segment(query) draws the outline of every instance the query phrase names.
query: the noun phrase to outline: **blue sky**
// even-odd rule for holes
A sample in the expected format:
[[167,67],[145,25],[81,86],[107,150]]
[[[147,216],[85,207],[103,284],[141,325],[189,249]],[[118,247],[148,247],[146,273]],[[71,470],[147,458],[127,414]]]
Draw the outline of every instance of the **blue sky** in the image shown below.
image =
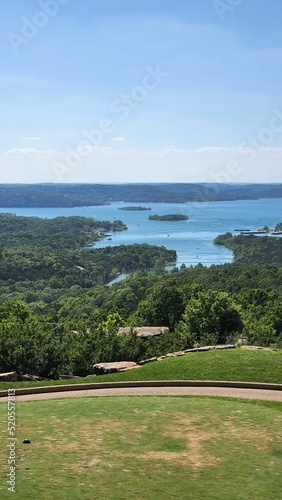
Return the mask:
[[213,182],[281,182],[282,138],[282,33],[281,28],[282,0],[102,0],[9,0],[0,6],[1,54],[0,82],[1,102],[0,182]]

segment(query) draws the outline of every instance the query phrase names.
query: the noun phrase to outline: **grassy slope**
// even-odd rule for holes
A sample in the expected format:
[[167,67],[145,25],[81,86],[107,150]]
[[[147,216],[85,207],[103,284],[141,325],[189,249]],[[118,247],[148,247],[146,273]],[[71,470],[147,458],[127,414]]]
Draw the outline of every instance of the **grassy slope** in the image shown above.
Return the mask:
[[[17,404],[17,490],[13,497],[22,499],[37,498],[44,500],[85,499],[116,500],[149,498],[168,500],[172,498],[192,500],[198,499],[219,500],[233,499],[250,500],[280,499],[282,485],[281,470],[282,464],[281,445],[282,441],[281,426],[282,420],[281,405],[220,398],[142,397],[120,397],[116,398],[91,398],[52,400]],[[7,462],[7,432],[5,424],[1,429],[0,495],[3,500],[12,497],[6,486]],[[3,423],[7,418],[6,404],[0,404],[0,418]],[[29,437],[31,445],[23,445],[23,439]]]
[[190,380],[220,380],[282,383],[282,352],[264,351],[247,351],[239,350],[221,351],[214,350],[201,353],[191,353],[179,358],[172,358],[146,365],[131,372],[108,375],[103,377],[103,381],[118,380],[163,380],[167,379]]
[[133,380],[186,380],[213,380],[246,381],[272,383],[282,383],[282,351],[249,351],[241,349],[221,351],[215,350],[206,352],[196,353],[190,353],[182,357],[170,358],[160,361],[151,363],[132,371],[122,373],[96,377],[90,377],[78,379],[65,380],[35,383],[28,382],[10,383],[0,383],[0,389],[5,389],[8,387],[25,387],[73,383]]

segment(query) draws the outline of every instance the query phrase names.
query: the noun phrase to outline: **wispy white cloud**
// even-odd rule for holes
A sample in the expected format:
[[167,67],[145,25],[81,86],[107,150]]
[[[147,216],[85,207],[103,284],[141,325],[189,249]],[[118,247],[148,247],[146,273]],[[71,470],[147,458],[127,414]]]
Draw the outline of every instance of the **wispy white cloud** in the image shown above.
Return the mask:
[[76,153],[82,157],[87,157],[93,154],[97,154],[106,153],[112,150],[113,148],[108,147],[94,146],[89,145],[85,145],[80,147],[79,147],[74,151],[74,155]]
[[39,150],[35,148],[14,148],[9,150],[5,153],[8,155],[17,155],[36,154],[43,155],[54,152],[55,151],[51,149],[49,150]]
[[266,153],[281,154],[282,152],[282,148],[280,147],[274,147],[266,146],[258,149],[259,152]]
[[122,137],[115,137],[111,140],[114,142],[122,142],[126,141],[126,138]]
[[32,137],[24,137],[20,140],[25,141],[38,141],[42,140],[38,137],[34,136]]
[[207,147],[198,148],[191,150],[191,152],[203,154],[212,154],[225,153],[236,152],[237,150],[237,148],[231,147],[211,146],[205,146]]
[[169,147],[160,148],[162,149],[153,150],[153,154],[154,154],[156,158],[170,157],[174,157],[176,158],[177,156],[189,153],[189,150],[180,149],[175,147],[176,146],[167,146]]

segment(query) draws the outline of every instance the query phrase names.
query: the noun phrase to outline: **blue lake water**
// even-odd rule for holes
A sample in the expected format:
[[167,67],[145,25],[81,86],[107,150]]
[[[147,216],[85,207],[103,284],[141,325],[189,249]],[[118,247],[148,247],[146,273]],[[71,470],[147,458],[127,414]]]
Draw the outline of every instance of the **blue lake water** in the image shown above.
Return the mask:
[[[195,203],[179,204],[147,203],[128,203],[118,202],[105,206],[65,208],[0,208],[0,212],[28,216],[35,216],[45,218],[51,218],[59,216],[71,216],[78,215],[88,217],[93,217],[99,220],[110,220],[121,219],[128,227],[128,231],[113,233],[110,240],[106,239],[95,244],[95,248],[99,248],[123,244],[146,243],[154,245],[163,245],[167,248],[176,250],[178,256],[177,265],[186,264],[187,266],[201,263],[207,266],[232,262],[232,253],[226,249],[214,245],[213,241],[216,236],[237,229],[261,229],[265,224],[272,228],[278,223],[282,221],[282,199],[262,199],[260,200],[243,200],[228,202]],[[160,221],[149,221],[148,216],[155,214],[162,215],[171,213],[189,215],[189,220],[168,222]],[[130,206],[137,205],[151,207],[152,211],[130,211],[118,210],[119,207]]]

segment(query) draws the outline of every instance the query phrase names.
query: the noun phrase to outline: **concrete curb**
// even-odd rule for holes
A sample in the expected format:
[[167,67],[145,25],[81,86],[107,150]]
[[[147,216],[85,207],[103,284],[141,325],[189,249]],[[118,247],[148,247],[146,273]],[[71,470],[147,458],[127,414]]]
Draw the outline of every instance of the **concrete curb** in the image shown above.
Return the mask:
[[[209,381],[187,380],[160,380],[156,381],[136,381],[114,382],[89,383],[48,386],[44,386],[25,388],[19,388],[15,389],[15,396],[34,394],[52,393],[74,391],[100,389],[128,388],[147,387],[220,387],[229,388],[252,389],[282,391],[282,384],[246,382],[226,381]],[[8,394],[8,390],[0,390],[0,398],[7,398]],[[12,382],[11,384],[10,390],[12,387]]]

